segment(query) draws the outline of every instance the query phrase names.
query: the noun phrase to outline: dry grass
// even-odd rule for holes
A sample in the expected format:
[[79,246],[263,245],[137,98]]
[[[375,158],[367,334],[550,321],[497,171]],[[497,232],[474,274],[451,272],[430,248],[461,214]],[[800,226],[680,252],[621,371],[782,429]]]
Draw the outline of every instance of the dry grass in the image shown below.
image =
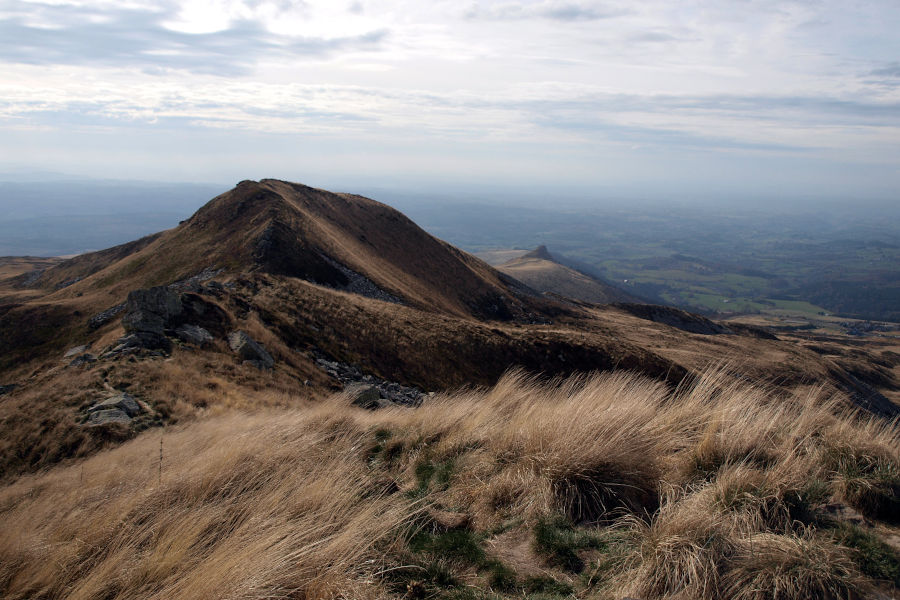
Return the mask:
[[[417,410],[395,408],[372,412],[352,408],[343,395],[296,410],[220,416],[165,433],[162,481],[158,479],[159,430],[150,432],[116,449],[43,475],[24,477],[0,492],[0,595],[10,598],[276,598],[477,597],[491,589],[501,597],[521,597],[531,590],[575,590],[578,597],[615,598],[856,598],[876,585],[862,574],[861,554],[838,543],[818,505],[838,498],[864,509],[892,503],[891,475],[900,463],[900,434],[895,424],[863,418],[823,391],[778,398],[772,391],[739,384],[715,370],[674,393],[658,383],[624,373],[539,382],[520,373],[507,374],[494,388],[437,396]],[[541,579],[517,577],[517,566],[491,558],[497,543],[539,532],[561,561],[548,557]],[[461,525],[442,525],[434,510],[466,516]],[[523,552],[496,553],[512,558]]]

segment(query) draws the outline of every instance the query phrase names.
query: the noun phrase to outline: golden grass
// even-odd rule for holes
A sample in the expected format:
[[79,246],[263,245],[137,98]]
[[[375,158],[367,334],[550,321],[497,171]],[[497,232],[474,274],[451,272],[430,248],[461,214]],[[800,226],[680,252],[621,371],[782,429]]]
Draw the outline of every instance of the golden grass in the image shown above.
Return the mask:
[[[406,569],[417,575],[457,564],[438,556],[432,565],[418,562],[406,541],[418,530],[441,531],[427,516],[432,508],[466,514],[473,540],[520,539],[546,518],[563,519],[579,531],[608,541],[577,545],[592,575],[578,585],[577,597],[616,598],[856,598],[875,584],[863,576],[851,550],[837,543],[816,515],[817,506],[828,500],[861,501],[846,490],[849,477],[868,483],[889,504],[890,470],[900,465],[900,434],[896,425],[862,417],[822,390],[788,397],[736,382],[714,369],[679,391],[624,372],[541,383],[518,372],[508,374],[493,388],[435,396],[418,409],[391,408],[374,412],[353,408],[343,395],[299,409],[223,415],[164,432],[162,478],[159,474],[160,431],[150,431],[118,448],[42,475],[24,477],[0,491],[0,595],[7,598],[366,598],[403,596],[408,590],[390,578]],[[461,567],[456,579],[470,586],[490,587],[479,564]],[[425,579],[409,582],[410,589],[443,598],[440,585]],[[522,534],[498,537],[512,526]],[[512,587],[502,594],[522,598]]]

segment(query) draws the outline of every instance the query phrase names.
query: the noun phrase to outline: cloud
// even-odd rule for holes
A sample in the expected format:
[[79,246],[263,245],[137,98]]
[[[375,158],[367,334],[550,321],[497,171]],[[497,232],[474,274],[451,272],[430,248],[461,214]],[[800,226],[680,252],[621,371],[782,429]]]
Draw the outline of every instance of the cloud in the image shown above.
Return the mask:
[[763,142],[719,135],[703,134],[682,129],[633,125],[625,125],[601,118],[562,118],[558,115],[538,115],[534,123],[545,128],[572,130],[584,135],[599,136],[605,140],[647,147],[663,147],[685,149],[718,150],[740,150],[770,153],[775,152],[807,152],[813,148],[775,141]]
[[876,69],[871,72],[872,75],[890,77],[900,78],[900,62],[893,62],[881,68]]
[[628,36],[628,42],[652,42],[650,43],[677,41],[679,38],[669,33],[662,31],[647,31],[639,33]]
[[627,14],[628,10],[618,7],[614,8],[594,3],[578,3],[550,0],[541,2],[529,2],[507,3],[492,5],[477,4],[471,7],[466,13],[466,18],[473,20],[498,20],[545,19],[564,22],[592,21],[617,17]]
[[[173,9],[131,8],[106,9],[101,12],[70,6],[46,7],[36,15],[16,15],[0,20],[0,62],[38,65],[68,64],[143,68],[149,75],[156,69],[173,69],[220,75],[246,74],[262,58],[324,56],[344,50],[373,50],[378,48],[388,35],[384,29],[346,37],[324,38],[312,36],[290,36],[274,34],[256,21],[248,19],[236,20],[223,30],[207,33],[185,33],[167,28],[164,24],[175,16]],[[52,23],[40,23],[44,17],[52,17]]]

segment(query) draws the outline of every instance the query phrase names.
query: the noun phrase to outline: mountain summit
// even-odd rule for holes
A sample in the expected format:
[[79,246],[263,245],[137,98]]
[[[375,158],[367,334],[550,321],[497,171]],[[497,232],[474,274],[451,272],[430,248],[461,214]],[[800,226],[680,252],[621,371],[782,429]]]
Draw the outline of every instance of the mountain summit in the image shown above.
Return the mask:
[[[430,235],[394,208],[362,196],[334,193],[295,183],[266,179],[258,182],[245,181],[209,202],[177,227],[139,243],[121,246],[118,251],[85,255],[46,271],[36,283],[45,289],[57,287],[69,281],[86,279],[90,289],[121,281],[133,287],[149,283],[162,284],[191,276],[208,268],[222,268],[234,272],[257,272],[296,278],[334,288],[366,293],[372,296],[451,315],[507,320],[522,316],[527,310],[521,298],[527,290],[477,259]],[[104,277],[95,276],[102,269]]]

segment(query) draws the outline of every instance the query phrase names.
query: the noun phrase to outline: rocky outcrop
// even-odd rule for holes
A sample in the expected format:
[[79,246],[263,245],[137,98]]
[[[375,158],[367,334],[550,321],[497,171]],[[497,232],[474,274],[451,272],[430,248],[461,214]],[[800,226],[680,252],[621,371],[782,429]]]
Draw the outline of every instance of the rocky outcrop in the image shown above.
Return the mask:
[[101,410],[111,410],[113,409],[120,410],[128,416],[133,418],[139,414],[142,410],[136,399],[128,393],[122,392],[101,401],[95,404],[87,410],[89,413]]
[[260,369],[271,369],[274,365],[274,360],[270,354],[258,343],[249,336],[246,332],[238,330],[229,334],[228,339],[229,347],[243,360],[245,364],[250,364]]
[[316,359],[316,364],[332,377],[344,384],[345,391],[349,391],[350,387],[357,384],[375,388],[382,400],[387,403],[404,406],[419,406],[424,395],[419,389],[383,379],[367,374],[363,374],[358,367],[335,361],[329,360],[320,354]]
[[116,316],[126,309],[126,303],[121,303],[94,315],[88,321],[88,325],[90,329],[96,329],[110,321]]
[[229,325],[229,317],[220,307],[195,293],[183,293],[170,286],[160,286],[151,288],[135,290],[129,293],[122,322],[127,335],[119,339],[113,347],[100,356],[106,358],[143,351],[169,353],[173,347],[169,337],[175,337],[186,343],[202,346],[212,341],[215,333],[223,335]]
[[93,363],[97,361],[97,358],[92,354],[88,353],[84,353],[77,356],[67,364],[68,367],[76,367],[85,365]]
[[100,355],[101,359],[111,358],[122,355],[134,353],[143,350],[148,350],[151,354],[162,355],[171,351],[172,346],[168,338],[162,335],[146,332],[136,332],[118,339],[112,348]]
[[89,347],[88,345],[80,345],[71,348],[64,353],[64,358],[70,358],[86,352]]
[[383,398],[378,388],[373,385],[364,383],[352,383],[345,386],[344,391],[351,399],[353,405],[366,409],[373,410],[394,404],[390,400]]
[[130,424],[133,418],[139,415],[142,411],[141,407],[134,397],[126,393],[121,393],[98,402],[88,409],[88,418],[87,423],[90,425],[100,425],[112,423]]
[[391,303],[402,304],[402,300],[380,288],[373,282],[365,276],[350,269],[334,260],[325,254],[319,253],[321,259],[342,273],[348,282],[337,288],[348,292]]
[[176,337],[183,342],[199,346],[203,346],[213,341],[213,337],[205,328],[190,324],[181,324],[175,331]]
[[181,315],[183,309],[180,293],[165,286],[158,286],[152,288],[135,290],[129,293],[126,303],[126,313],[122,320],[123,327],[127,333],[148,333],[158,335],[163,335]]

